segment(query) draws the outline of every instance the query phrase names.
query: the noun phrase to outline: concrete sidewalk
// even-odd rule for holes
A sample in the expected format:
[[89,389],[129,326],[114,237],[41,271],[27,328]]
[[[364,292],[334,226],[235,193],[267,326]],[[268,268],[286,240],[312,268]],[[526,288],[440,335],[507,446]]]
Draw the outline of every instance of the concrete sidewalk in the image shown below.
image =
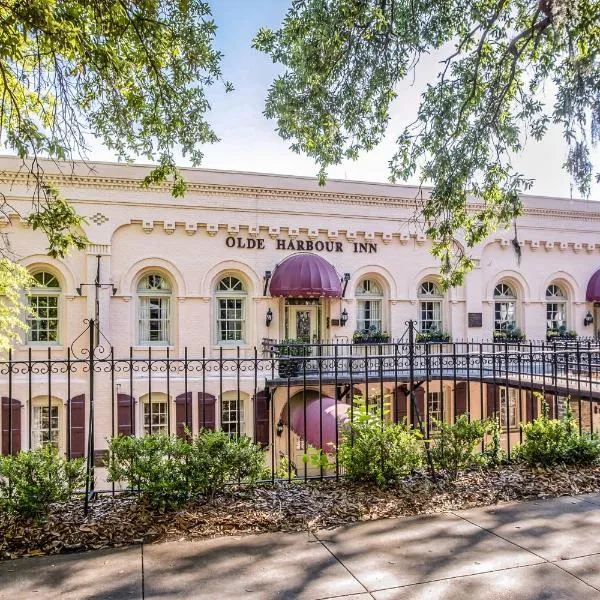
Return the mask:
[[463,511],[432,516],[381,520],[304,534],[267,534],[190,542],[182,541],[63,556],[33,558],[0,563],[0,598],[10,600],[100,598],[104,599],[157,598],[171,599],[196,598],[237,599],[287,598],[300,599],[351,598],[355,600],[442,599],[600,599],[600,495],[589,495]]

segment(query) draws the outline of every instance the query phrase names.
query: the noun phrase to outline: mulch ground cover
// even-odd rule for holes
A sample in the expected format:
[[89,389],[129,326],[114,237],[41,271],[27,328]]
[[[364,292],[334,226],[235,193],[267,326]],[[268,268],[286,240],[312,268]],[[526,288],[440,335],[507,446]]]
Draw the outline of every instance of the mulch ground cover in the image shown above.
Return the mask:
[[24,521],[5,514],[0,516],[0,560],[122,546],[143,542],[147,543],[182,538],[197,538],[279,531],[301,531],[333,527],[352,522],[381,518],[434,513],[495,504],[508,501],[526,500],[600,492],[600,467],[557,467],[550,469],[536,469],[518,465],[463,473],[453,482],[440,475],[435,483],[426,475],[420,474],[407,478],[400,487],[385,491],[371,486],[343,481],[330,481],[299,483],[281,483],[250,488],[234,488],[212,499],[200,499],[190,503],[180,510],[160,512],[152,510],[132,495],[101,496],[92,503],[87,518],[83,513],[82,499],[54,506],[45,521]]

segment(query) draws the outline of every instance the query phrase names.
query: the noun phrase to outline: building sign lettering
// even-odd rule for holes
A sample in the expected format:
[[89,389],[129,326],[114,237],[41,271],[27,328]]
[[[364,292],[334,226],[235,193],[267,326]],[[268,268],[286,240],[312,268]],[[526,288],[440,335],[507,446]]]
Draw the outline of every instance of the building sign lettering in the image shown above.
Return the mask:
[[[277,239],[275,246],[276,250],[298,251],[340,253],[344,252],[344,243],[335,241],[311,240],[291,240]],[[226,247],[231,248],[258,250],[262,250],[266,249],[266,242],[265,238],[248,238],[228,236],[225,241]],[[371,242],[351,242],[349,246],[350,251],[354,253],[368,254],[377,253],[377,243]]]

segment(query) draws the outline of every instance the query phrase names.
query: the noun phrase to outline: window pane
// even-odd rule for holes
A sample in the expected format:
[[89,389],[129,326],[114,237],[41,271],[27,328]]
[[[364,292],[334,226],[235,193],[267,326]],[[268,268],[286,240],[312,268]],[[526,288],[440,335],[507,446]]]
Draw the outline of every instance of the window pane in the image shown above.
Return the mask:
[[[168,425],[167,412],[167,402],[163,401],[144,402],[144,431],[146,435],[151,434],[166,433]],[[152,423],[152,427],[150,427],[150,423]]]
[[49,411],[48,406],[34,406],[32,413],[32,444],[34,448],[38,448],[49,443],[53,446],[58,449],[59,445],[59,406],[51,406]]
[[245,430],[244,423],[244,402],[241,397],[239,401],[239,412],[238,409],[238,398],[232,399],[223,399],[221,405],[222,409],[221,414],[221,426],[222,430],[233,436],[243,435]]

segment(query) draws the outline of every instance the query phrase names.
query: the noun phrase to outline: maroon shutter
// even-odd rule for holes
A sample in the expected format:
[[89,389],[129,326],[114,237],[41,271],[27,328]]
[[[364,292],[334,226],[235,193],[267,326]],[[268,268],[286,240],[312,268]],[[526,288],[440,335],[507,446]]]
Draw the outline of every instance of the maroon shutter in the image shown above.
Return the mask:
[[12,398],[12,403],[10,398],[2,397],[2,408],[1,412],[2,430],[2,446],[1,450],[3,455],[8,455],[10,446],[10,432],[9,428],[10,414],[11,406],[12,408],[12,421],[10,425],[12,429],[12,454],[18,454],[21,449],[21,403],[19,400]]
[[85,456],[85,395],[81,394],[70,399],[69,403],[70,441],[70,458],[79,458]]
[[405,389],[399,386],[394,392],[395,406],[396,422],[401,423],[407,416],[407,395]]
[[199,427],[200,429],[204,428],[214,430],[216,427],[216,414],[215,407],[216,399],[214,395],[207,393],[199,392]]
[[[192,433],[192,391],[178,395],[176,398],[176,433],[178,437],[185,437],[185,427]],[[187,420],[186,417],[186,409],[187,411]]]
[[[419,387],[414,390],[416,404],[419,412],[419,415],[422,421],[426,421],[425,404],[425,390],[421,387]],[[413,425],[418,427],[418,419],[416,414],[414,414],[414,421]]]
[[118,423],[118,435],[128,436],[130,435],[134,435],[136,429],[133,427],[134,413],[134,398],[127,394],[119,393],[117,401],[118,403],[117,415]]
[[526,394],[526,403],[525,412],[526,422],[530,422],[537,418],[538,414],[538,403],[537,399],[534,395],[533,391],[528,390]]
[[257,393],[254,398],[254,422],[255,426],[254,437],[254,441],[264,446],[269,446],[269,406],[270,394],[268,390],[262,390]]
[[494,416],[494,413],[498,413],[500,409],[499,404],[498,391],[498,387],[494,384],[487,384],[487,418]]
[[458,382],[455,387],[455,399],[456,415],[459,416],[468,412],[468,405],[467,382]]

